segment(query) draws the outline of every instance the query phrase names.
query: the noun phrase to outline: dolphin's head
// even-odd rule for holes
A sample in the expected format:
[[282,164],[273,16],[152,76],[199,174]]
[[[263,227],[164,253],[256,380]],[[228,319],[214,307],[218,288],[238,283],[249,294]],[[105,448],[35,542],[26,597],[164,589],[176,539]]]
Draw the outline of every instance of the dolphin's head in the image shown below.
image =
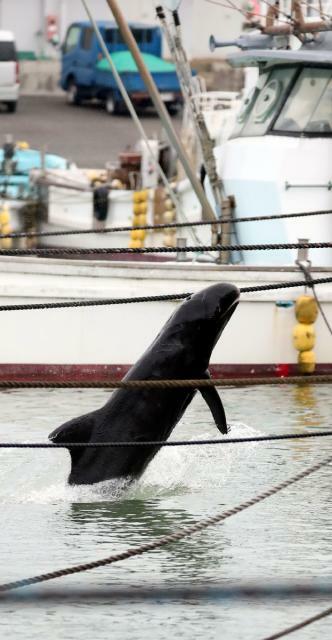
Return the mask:
[[240,293],[237,287],[229,283],[218,283],[196,293],[191,296],[183,302],[178,310],[173,314],[168,323],[168,332],[169,336],[177,337],[186,349],[190,349],[203,358],[207,366],[213,349],[236,307],[239,300]]

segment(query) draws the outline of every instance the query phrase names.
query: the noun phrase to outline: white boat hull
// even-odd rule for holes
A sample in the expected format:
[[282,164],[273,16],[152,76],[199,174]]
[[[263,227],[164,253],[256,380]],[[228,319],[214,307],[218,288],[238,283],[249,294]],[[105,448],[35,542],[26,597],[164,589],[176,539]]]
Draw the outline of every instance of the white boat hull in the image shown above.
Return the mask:
[[[0,378],[5,379],[102,379],[121,376],[132,365],[151,342],[180,301],[157,301],[141,303],[44,310],[1,312],[2,339],[0,343]],[[193,263],[145,263],[113,262],[32,258],[2,258],[0,260],[0,304],[23,304],[59,301],[163,295],[196,291],[219,281],[230,281],[241,287],[302,280],[304,276],[295,268],[249,268]],[[294,288],[242,294],[240,304],[213,353],[211,363],[214,374],[229,376],[254,375],[286,375],[297,372],[297,353],[292,344],[292,331],[296,322],[293,303],[304,291],[304,286]],[[332,340],[320,315],[315,324],[317,337],[315,348],[318,372],[332,371]],[[332,284],[317,285],[318,296],[332,324]],[[332,276],[332,269],[313,270],[313,278]]]

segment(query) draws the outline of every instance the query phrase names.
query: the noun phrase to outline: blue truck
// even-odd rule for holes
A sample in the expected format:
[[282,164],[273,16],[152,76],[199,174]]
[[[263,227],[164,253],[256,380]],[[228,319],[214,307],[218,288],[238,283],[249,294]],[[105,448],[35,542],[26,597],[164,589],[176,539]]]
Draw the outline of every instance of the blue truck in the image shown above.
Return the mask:
[[[121,111],[124,107],[123,101],[112,72],[107,61],[104,57],[90,22],[75,22],[69,26],[62,48],[61,86],[66,93],[68,103],[77,105],[88,99],[97,99],[103,102],[108,113],[112,114]],[[144,60],[152,75],[163,100],[170,111],[176,111],[182,102],[182,96],[174,64],[161,59],[162,35],[158,27],[137,23],[130,23],[130,27],[143,56]],[[111,22],[99,21],[98,26],[115,65],[134,104],[140,108],[144,108],[151,105],[151,101],[144,83],[131,55],[122,39],[121,34],[115,23]]]

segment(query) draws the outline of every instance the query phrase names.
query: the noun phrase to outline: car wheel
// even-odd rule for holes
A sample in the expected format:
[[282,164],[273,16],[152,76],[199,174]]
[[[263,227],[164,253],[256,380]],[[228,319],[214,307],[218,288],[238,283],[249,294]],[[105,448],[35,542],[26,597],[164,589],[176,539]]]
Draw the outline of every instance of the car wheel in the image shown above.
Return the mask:
[[106,112],[110,115],[116,114],[118,111],[118,105],[114,98],[112,94],[108,94],[106,98],[105,105]]
[[69,82],[67,89],[67,103],[71,105],[79,105],[81,102],[81,100],[78,87],[77,86],[73,80]]
[[12,102],[7,102],[7,108],[9,113],[15,113],[17,109],[17,102],[15,101],[10,101]]

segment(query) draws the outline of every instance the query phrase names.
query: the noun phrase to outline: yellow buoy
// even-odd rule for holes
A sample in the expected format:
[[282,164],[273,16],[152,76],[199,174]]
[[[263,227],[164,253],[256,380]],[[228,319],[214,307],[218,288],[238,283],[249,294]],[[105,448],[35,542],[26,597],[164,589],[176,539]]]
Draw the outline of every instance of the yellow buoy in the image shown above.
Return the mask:
[[145,214],[141,214],[138,219],[140,221],[137,223],[141,226],[143,226],[147,224],[147,216]]
[[171,199],[170,198],[166,198],[164,203],[165,207],[166,210],[170,210],[173,209],[173,203]]
[[12,233],[12,228],[9,224],[5,224],[1,226],[1,234],[5,234],[4,235]]
[[171,248],[176,247],[176,237],[174,234],[168,233],[164,235],[163,243],[165,247],[169,247]]
[[9,223],[10,219],[10,214],[7,206],[3,206],[0,210],[0,223],[1,225],[5,225]]
[[16,144],[16,148],[22,150],[28,150],[30,147],[29,143],[26,141],[17,141]]
[[318,309],[316,301],[313,296],[305,295],[301,295],[296,301],[295,310],[295,314],[298,322],[306,324],[310,324],[314,323],[317,318],[318,313]]
[[133,193],[133,200],[134,204],[138,204],[141,200],[141,192],[139,191],[137,191]]
[[173,210],[166,210],[164,213],[163,218],[165,223],[169,222],[173,222],[175,218],[175,211]]
[[140,220],[140,216],[136,215],[134,215],[132,222],[132,226],[139,226],[141,225]]
[[13,243],[12,238],[4,238],[2,239],[1,240],[1,248],[6,249],[11,249]]
[[137,240],[141,241],[145,239],[146,234],[145,230],[134,230],[130,232],[130,236],[132,240],[136,241]]
[[135,216],[136,216],[140,215],[141,211],[140,206],[141,208],[141,203],[134,203],[133,206],[133,212]]
[[315,344],[315,330],[313,324],[307,324],[299,323],[294,326],[293,332],[293,344],[295,349],[301,352],[308,351],[312,350]]
[[139,240],[131,240],[129,244],[129,248],[133,249],[138,248],[142,248],[142,242]]
[[146,201],[144,202],[139,203],[138,208],[138,212],[136,212],[140,215],[146,215],[148,206]]
[[312,373],[315,371],[316,359],[314,351],[310,350],[306,351],[301,351],[298,355],[298,367],[300,372],[303,373]]

